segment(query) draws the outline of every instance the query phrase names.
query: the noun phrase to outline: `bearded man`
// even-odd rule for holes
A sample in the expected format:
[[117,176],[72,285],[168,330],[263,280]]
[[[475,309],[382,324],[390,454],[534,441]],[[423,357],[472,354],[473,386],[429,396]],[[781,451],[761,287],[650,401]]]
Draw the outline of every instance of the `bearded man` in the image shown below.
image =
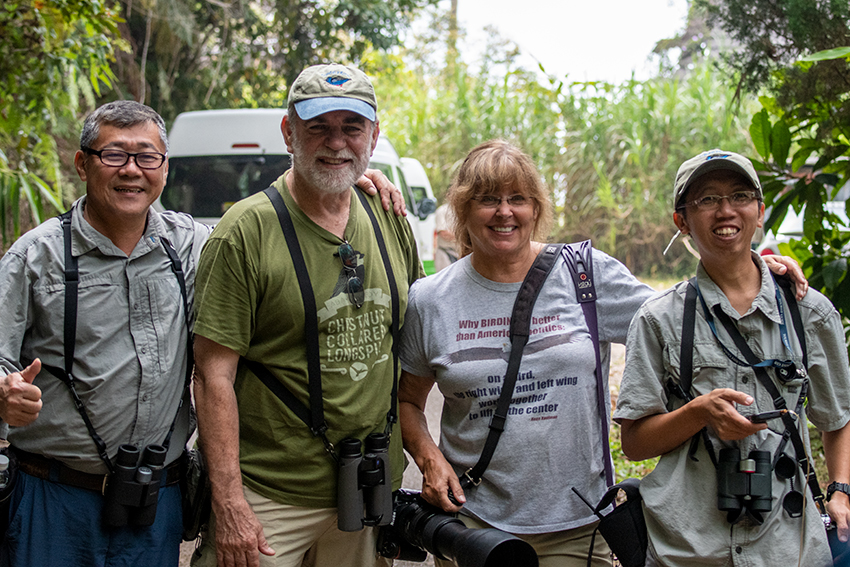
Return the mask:
[[[393,346],[404,315],[409,284],[424,275],[408,221],[383,210],[377,198],[361,198],[351,188],[367,166],[378,139],[377,103],[370,79],[355,67],[321,65],[306,68],[292,85],[281,130],[293,158],[291,167],[267,190],[239,202],[226,212],[201,255],[196,287],[196,397],[201,445],[208,459],[214,514],[207,538],[192,564],[297,566],[312,565],[365,566],[383,562],[377,556],[375,518],[354,517],[355,527],[339,530],[337,504],[340,447],[378,436],[386,440],[395,429],[395,390],[398,368]],[[389,445],[381,495],[399,487],[403,470],[402,446],[397,435]]]

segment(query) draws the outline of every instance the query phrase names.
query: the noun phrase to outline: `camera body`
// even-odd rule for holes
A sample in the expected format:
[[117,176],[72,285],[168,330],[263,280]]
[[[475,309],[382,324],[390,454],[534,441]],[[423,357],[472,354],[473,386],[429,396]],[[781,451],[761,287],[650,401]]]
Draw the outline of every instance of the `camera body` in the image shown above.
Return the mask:
[[733,516],[745,510],[758,518],[762,512],[770,512],[772,505],[772,471],[771,456],[769,452],[754,450],[750,452],[747,459],[741,459],[740,452],[737,448],[725,448],[720,451],[717,470],[718,492],[718,509],[728,512]]
[[106,490],[103,511],[103,520],[107,527],[119,527],[128,525],[139,526],[151,526],[155,520],[159,493],[166,454],[166,449],[159,445],[148,445],[142,453],[135,445],[124,444],[119,447],[114,472],[109,478]]
[[385,557],[402,560],[420,562],[425,560],[428,552],[439,558],[453,561],[460,567],[537,567],[539,563],[536,553],[531,545],[517,537],[497,529],[469,529],[457,517],[425,502],[418,491],[398,490],[396,494],[393,523],[381,529],[378,540],[378,553]]
[[389,440],[388,435],[381,433],[371,433],[365,440],[365,453],[361,453],[361,442],[353,438],[345,438],[338,444],[340,455],[338,477],[338,528],[342,531],[359,531],[365,526],[383,526],[391,523],[393,512],[392,479],[388,452]]

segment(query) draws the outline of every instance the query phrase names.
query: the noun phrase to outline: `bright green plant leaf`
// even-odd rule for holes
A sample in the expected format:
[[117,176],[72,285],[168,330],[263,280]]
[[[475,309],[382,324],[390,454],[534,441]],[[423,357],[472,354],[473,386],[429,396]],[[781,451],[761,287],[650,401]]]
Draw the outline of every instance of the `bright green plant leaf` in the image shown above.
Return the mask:
[[771,149],[776,165],[781,168],[785,167],[791,145],[791,133],[787,123],[782,117],[773,125],[770,137]]
[[847,258],[839,258],[828,263],[823,270],[823,277],[825,286],[829,289],[833,289],[837,287],[845,276],[847,272]]
[[766,110],[763,109],[754,115],[749,130],[750,134],[757,152],[765,161],[769,161],[771,149],[771,125],[769,116]]
[[809,62],[813,62],[846,58],[850,58],[850,47],[841,47],[837,48],[820,51],[805,57],[800,58],[799,61]]

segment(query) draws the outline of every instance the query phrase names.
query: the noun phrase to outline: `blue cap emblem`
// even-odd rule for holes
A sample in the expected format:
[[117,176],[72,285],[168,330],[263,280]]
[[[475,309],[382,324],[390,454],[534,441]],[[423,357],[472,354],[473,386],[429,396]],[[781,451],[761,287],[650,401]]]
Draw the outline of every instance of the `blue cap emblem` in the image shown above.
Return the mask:
[[351,77],[341,74],[330,74],[325,79],[328,84],[335,86],[340,86],[351,80]]

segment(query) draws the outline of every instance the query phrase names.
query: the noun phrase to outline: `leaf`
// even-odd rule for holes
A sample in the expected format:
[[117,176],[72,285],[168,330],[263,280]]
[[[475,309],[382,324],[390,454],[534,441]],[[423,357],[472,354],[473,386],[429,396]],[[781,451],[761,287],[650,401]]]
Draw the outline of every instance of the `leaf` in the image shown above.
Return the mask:
[[770,151],[771,123],[767,111],[763,109],[754,115],[749,130],[754,145],[758,153],[765,161],[769,161],[770,157]]
[[780,168],[785,168],[791,144],[791,133],[787,123],[782,117],[773,126],[772,132],[770,137],[771,143],[771,151],[773,154],[775,162]]
[[840,258],[828,263],[823,270],[823,275],[824,283],[827,289],[835,289],[847,273],[847,258]]
[[796,172],[805,164],[809,157],[815,150],[815,148],[811,146],[803,146],[795,153],[792,162],[791,167],[792,171]]
[[[781,223],[785,216],[790,205],[806,187],[798,183],[791,189],[781,194],[781,197],[774,202],[770,210],[769,215],[764,224],[764,230],[767,231]],[[764,186],[763,190],[772,194],[780,187],[785,188],[785,183],[777,181]]]
[[33,174],[30,174],[30,180],[37,186],[42,197],[46,199],[51,206],[58,212],[63,212],[66,210],[61,198],[61,195],[57,195],[42,179]]
[[830,60],[845,58],[850,58],[850,46],[846,47],[841,47],[820,51],[799,59],[799,61],[812,62]]

